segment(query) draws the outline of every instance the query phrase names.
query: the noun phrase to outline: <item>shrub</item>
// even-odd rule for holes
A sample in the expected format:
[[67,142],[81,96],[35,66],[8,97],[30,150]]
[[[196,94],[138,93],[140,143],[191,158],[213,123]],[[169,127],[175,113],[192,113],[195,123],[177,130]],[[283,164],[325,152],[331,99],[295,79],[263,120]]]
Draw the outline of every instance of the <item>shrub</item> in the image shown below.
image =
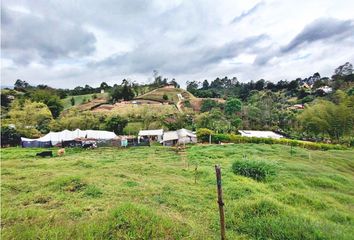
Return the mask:
[[276,175],[277,171],[277,167],[275,164],[264,161],[248,160],[237,160],[232,164],[232,169],[235,174],[240,175],[251,178],[258,181],[264,181],[271,177]]
[[90,185],[85,189],[84,194],[85,196],[95,198],[100,197],[102,195],[102,191],[97,187],[93,185]]
[[163,96],[163,100],[168,100],[168,97],[165,93]]
[[203,142],[208,142],[209,140],[209,136],[212,135],[213,137],[214,133],[212,130],[205,128],[199,128],[196,133],[197,134],[197,138]]

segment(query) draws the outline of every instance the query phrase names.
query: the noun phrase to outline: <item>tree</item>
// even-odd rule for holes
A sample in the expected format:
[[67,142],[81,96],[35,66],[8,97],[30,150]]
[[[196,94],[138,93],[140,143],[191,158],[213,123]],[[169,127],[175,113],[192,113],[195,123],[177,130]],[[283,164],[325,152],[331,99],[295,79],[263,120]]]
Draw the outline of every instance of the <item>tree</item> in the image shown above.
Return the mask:
[[193,94],[198,90],[199,84],[197,81],[187,81],[187,86],[186,90],[192,93]]
[[219,105],[215,100],[209,99],[204,99],[206,100],[202,100],[201,108],[200,111],[203,112],[211,111],[214,108],[219,107]]
[[118,86],[118,85],[114,87],[113,87],[110,92],[110,98],[113,103],[117,102],[123,98],[122,93],[122,86]]
[[117,135],[121,135],[123,134],[123,130],[128,123],[128,120],[121,118],[123,117],[117,116],[113,116],[106,119],[105,124],[105,129],[110,131],[114,131]]
[[8,114],[9,116],[8,123],[14,124],[18,132],[27,137],[38,137],[41,132],[45,133],[49,131],[49,123],[53,120],[51,112],[47,106],[43,103],[37,102],[33,102],[29,100],[24,100],[26,101],[22,104],[18,101],[14,101],[11,105],[11,109]]
[[168,98],[168,97],[165,93],[163,96],[163,100],[166,100],[167,102]]
[[353,112],[353,108],[348,106],[345,102],[338,105],[328,101],[322,100],[316,102],[312,105],[308,107],[299,115],[298,119],[301,125],[302,130],[309,134],[313,134],[316,138],[320,134],[327,134],[332,139],[338,141],[341,137],[345,135],[349,135],[353,132],[354,116]]
[[108,89],[109,87],[109,86],[106,82],[102,82],[100,85],[100,89]]
[[351,63],[347,62],[343,65],[342,65],[335,69],[335,75],[341,76],[345,76],[349,75],[353,73],[353,65]]
[[18,91],[23,91],[28,88],[31,87],[30,84],[25,81],[21,80],[22,79],[17,79],[14,85],[14,89]]
[[258,80],[255,84],[255,89],[259,91],[263,90],[265,87],[265,80],[263,79]]
[[203,82],[202,87],[203,90],[207,90],[209,88],[209,84],[208,80],[205,79]]
[[229,116],[231,116],[235,115],[241,111],[241,108],[242,104],[240,100],[235,98],[230,98],[232,99],[228,99],[225,104],[225,114]]
[[53,90],[36,90],[33,94],[32,92],[31,98],[32,100],[37,102],[41,102],[47,105],[51,112],[54,118],[57,118],[60,114],[60,113],[64,108],[62,103],[60,99],[55,93]]
[[1,145],[2,147],[7,146],[16,146],[20,144],[21,142],[21,134],[18,132],[17,132],[15,128],[8,127],[4,126],[2,126],[1,129]]
[[132,90],[131,86],[127,84],[124,84],[122,90],[121,95],[122,93],[122,97],[125,101],[132,100],[134,97],[135,96],[133,91]]
[[50,125],[50,129],[54,131],[59,131],[65,129],[74,130],[78,128],[83,130],[90,129],[100,129],[100,125],[103,121],[103,119],[97,115],[96,115],[90,111],[80,111],[79,109],[73,108],[68,111],[66,111],[65,115],[62,116],[54,121],[52,121]]
[[70,100],[71,104],[71,106],[74,106],[75,104],[75,98],[73,96]]

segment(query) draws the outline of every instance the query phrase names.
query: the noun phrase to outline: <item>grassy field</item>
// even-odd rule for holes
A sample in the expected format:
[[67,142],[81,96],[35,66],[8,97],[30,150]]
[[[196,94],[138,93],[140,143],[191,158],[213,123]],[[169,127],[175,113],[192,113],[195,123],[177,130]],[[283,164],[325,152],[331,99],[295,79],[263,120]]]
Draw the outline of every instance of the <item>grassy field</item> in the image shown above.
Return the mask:
[[159,88],[137,97],[136,96],[137,99],[144,98],[155,100],[163,101],[164,100],[162,96],[167,95],[169,101],[171,101],[175,103],[176,104],[179,100],[177,94],[181,94],[185,99],[190,99],[195,98],[192,94],[187,91],[183,89],[177,88],[170,88],[172,89],[166,88]]
[[117,104],[119,105],[114,105],[114,107],[113,108],[108,110],[104,108],[104,105],[100,107],[94,109],[93,112],[102,113],[107,113],[117,115],[128,118],[134,118],[141,117],[143,118],[147,116],[156,116],[154,117],[161,116],[171,114],[178,112],[177,108],[173,105],[156,105],[150,104],[152,105],[144,104],[139,105],[135,104]]
[[71,101],[72,96],[75,100],[75,105],[73,106],[77,106],[83,103],[83,102],[86,98],[86,101],[90,101],[94,98],[91,96],[96,95],[98,99],[99,98],[105,98],[109,95],[106,93],[102,93],[104,94],[98,93],[94,94],[87,94],[83,95],[69,96],[65,98],[62,100],[64,107],[64,109],[72,108]]
[[[35,153],[43,149],[29,149],[13,148],[1,149],[1,217],[2,239],[219,239],[219,215],[216,200],[216,192],[214,164],[221,164],[222,171],[227,233],[228,239],[354,239],[354,150],[311,151],[300,148],[294,148],[292,154],[289,147],[281,145],[240,144],[234,145],[190,146],[185,152],[177,153],[171,148],[156,146],[124,149],[102,148],[91,150],[67,149],[66,156],[43,159],[34,157]],[[277,174],[264,181],[256,181],[251,178],[235,175],[232,170],[233,161],[244,159],[267,162],[277,167]],[[195,184],[195,165],[198,166]]]

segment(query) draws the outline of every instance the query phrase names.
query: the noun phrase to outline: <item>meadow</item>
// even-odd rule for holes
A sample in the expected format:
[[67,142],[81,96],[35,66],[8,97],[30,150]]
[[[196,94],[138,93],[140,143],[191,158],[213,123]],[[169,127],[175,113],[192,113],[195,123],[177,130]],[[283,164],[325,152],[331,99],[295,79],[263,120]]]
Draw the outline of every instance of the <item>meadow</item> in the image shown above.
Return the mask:
[[72,107],[73,106],[71,103],[71,99],[74,98],[75,102],[74,106],[78,106],[82,104],[84,101],[87,102],[93,100],[93,96],[96,95],[98,99],[99,98],[104,98],[108,97],[108,94],[106,93],[97,93],[95,94],[87,94],[83,95],[69,96],[63,99],[62,101],[64,108],[64,109],[68,109]]
[[[318,151],[282,145],[248,144],[231,144],[229,145],[201,145],[189,146],[181,153],[172,148],[157,146],[122,149],[116,148],[100,148],[92,150],[68,149],[65,156],[41,159],[34,155],[43,149],[1,148],[1,223],[2,239],[219,239],[219,216],[217,202],[214,165],[221,164],[226,218],[226,233],[228,239],[351,239],[354,235],[354,149]],[[262,161],[276,167],[276,172],[270,177],[262,181],[235,174],[232,168],[235,161],[249,161],[253,162]]]

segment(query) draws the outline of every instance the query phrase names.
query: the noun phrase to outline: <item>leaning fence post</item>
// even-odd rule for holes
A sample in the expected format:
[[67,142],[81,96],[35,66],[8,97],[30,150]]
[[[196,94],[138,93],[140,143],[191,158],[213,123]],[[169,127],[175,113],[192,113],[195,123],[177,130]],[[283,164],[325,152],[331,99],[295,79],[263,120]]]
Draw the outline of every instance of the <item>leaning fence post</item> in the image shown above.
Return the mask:
[[218,202],[217,200],[219,207],[220,220],[221,236],[221,240],[225,240],[226,239],[225,234],[225,222],[224,211],[224,207],[223,209],[224,203],[222,197],[222,191],[221,172],[221,168],[219,165],[215,165],[216,176],[217,182],[217,186]]

